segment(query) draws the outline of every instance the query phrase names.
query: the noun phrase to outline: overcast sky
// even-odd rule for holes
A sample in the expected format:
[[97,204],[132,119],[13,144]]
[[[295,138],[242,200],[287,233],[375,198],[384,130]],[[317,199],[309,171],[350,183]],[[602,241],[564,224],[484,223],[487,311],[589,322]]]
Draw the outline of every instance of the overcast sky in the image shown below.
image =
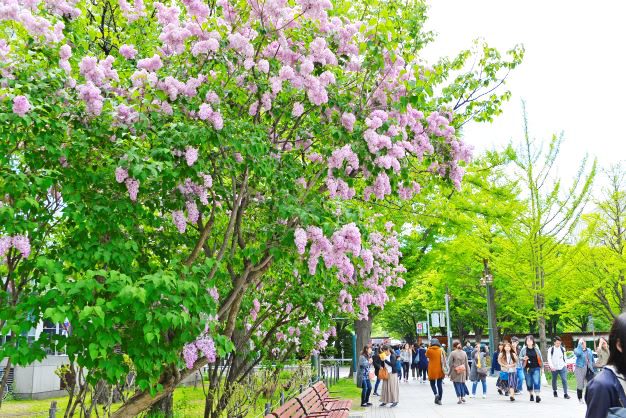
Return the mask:
[[464,129],[464,139],[475,147],[477,152],[486,148],[503,147],[510,141],[517,142],[522,139],[521,99],[526,101],[532,137],[548,140],[552,133],[564,132],[565,138],[558,167],[561,178],[570,178],[576,174],[578,165],[586,153],[598,159],[599,167],[606,167],[626,158],[626,130],[621,126],[626,109],[626,2],[615,0],[582,1],[544,0],[507,1],[499,0],[429,0],[430,7],[427,27],[438,34],[436,40],[424,54],[427,60],[440,56],[452,56],[457,51],[470,47],[473,39],[482,37],[491,45],[505,51],[518,43],[524,44],[526,51],[524,62],[510,76],[507,87],[513,92],[512,99],[505,105],[503,113],[491,124],[473,124]]

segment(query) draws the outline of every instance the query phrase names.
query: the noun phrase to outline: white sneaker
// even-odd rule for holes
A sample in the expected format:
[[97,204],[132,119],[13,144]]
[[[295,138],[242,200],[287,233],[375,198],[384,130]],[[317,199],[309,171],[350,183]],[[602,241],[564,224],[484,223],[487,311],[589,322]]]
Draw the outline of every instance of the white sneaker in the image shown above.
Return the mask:
[[483,399],[486,399],[486,395],[484,393],[482,396]]
[[475,399],[475,395],[471,394],[469,397],[473,399],[474,397]]

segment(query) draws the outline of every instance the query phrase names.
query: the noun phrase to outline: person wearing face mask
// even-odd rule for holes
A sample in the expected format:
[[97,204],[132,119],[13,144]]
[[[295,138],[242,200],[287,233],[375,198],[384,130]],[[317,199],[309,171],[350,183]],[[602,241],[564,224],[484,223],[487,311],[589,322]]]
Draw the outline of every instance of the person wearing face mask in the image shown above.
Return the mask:
[[577,348],[573,351],[576,357],[575,372],[577,387],[577,394],[579,402],[583,404],[583,392],[585,388],[595,375],[594,362],[592,351],[586,347],[586,341],[580,337]]
[[606,365],[598,375],[589,382],[585,396],[585,400],[587,404],[586,418],[602,418],[622,416],[626,411],[626,375],[626,313],[623,313],[614,320],[610,333],[608,343],[609,357]]

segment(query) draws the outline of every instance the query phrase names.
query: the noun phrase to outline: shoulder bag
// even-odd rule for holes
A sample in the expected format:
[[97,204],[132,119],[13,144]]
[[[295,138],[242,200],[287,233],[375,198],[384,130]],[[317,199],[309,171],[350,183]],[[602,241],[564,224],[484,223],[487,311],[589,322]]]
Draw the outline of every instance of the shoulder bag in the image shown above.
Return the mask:
[[389,374],[384,364],[383,364],[378,373],[378,378],[381,380],[388,380],[389,376]]

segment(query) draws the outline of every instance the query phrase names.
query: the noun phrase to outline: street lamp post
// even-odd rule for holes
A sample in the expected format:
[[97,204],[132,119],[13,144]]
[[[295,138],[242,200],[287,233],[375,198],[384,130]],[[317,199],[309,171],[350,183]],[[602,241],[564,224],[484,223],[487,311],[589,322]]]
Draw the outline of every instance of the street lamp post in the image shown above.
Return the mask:
[[489,344],[489,348],[492,353],[495,348],[494,319],[495,315],[493,303],[493,275],[487,272],[486,272],[480,280],[481,284],[486,287],[487,295],[488,322]]

